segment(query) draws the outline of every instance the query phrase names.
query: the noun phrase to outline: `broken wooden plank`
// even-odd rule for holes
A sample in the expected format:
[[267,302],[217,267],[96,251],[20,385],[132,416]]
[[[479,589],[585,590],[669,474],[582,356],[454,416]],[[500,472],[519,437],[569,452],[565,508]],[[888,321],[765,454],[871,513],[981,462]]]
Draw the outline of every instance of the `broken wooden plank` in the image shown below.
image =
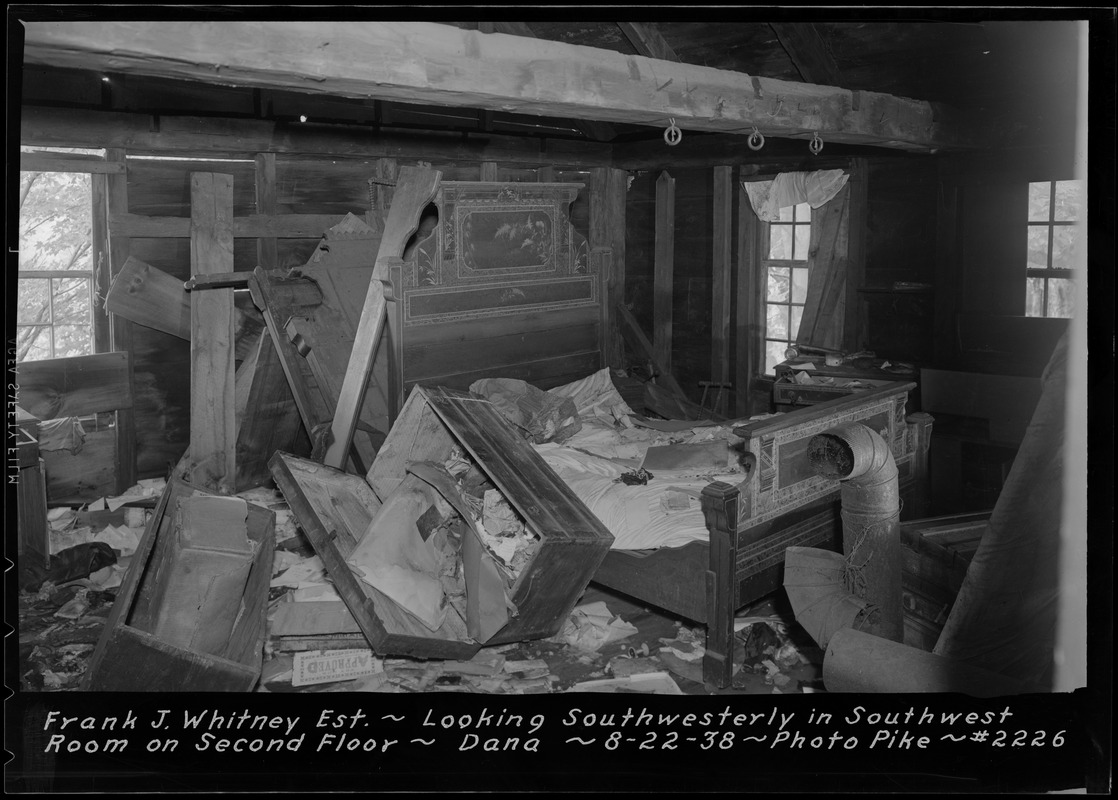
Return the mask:
[[748,133],[754,125],[766,136],[811,138],[816,131],[828,142],[864,143],[913,150],[976,146],[998,132],[964,120],[938,104],[872,92],[860,92],[858,104],[851,90],[759,77],[692,64],[679,64],[602,49],[496,33],[488,34],[430,22],[303,22],[296,28],[285,22],[24,22],[26,63],[249,86],[278,88],[332,95],[507,111],[535,115],[662,127],[671,118],[683,129]]
[[[108,311],[124,319],[189,341],[191,337],[190,324],[190,294],[185,290],[183,281],[136,258],[129,257],[114,279],[106,296],[105,306]],[[255,339],[263,329],[264,323],[260,315],[234,306],[233,315],[235,354],[236,360],[243,360],[254,345]]]
[[674,268],[675,181],[667,172],[663,172],[656,181],[655,210],[656,219],[654,261],[653,345],[657,362],[664,374],[670,373],[671,367],[673,299]]
[[112,352],[85,356],[21,362],[18,366],[18,403],[24,410],[41,420],[80,416],[132,408],[133,399],[130,375],[130,358],[127,352]]
[[[233,298],[231,290],[222,290],[191,294],[191,375],[190,440],[188,475],[191,483],[224,494],[233,494],[235,490],[235,389],[233,333]],[[191,173],[191,261],[193,274],[231,272],[233,267],[233,240],[231,222],[233,214],[233,176],[213,173]]]
[[672,393],[682,400],[689,403],[681,387],[673,376],[659,363],[652,344],[644,333],[628,308],[623,304],[619,304],[616,308],[621,331],[623,337],[635,356],[643,362],[651,363],[656,373],[655,379]]
[[422,211],[436,195],[442,172],[414,167],[402,167],[400,172],[361,315],[356,332],[348,366],[338,399],[331,430],[332,439],[323,462],[338,469],[345,463],[351,444],[365,390],[385,324],[387,311],[383,282],[387,279],[390,262],[401,257],[409,237],[417,230]]
[[271,337],[267,331],[262,331],[251,361],[247,358],[237,373],[236,382],[237,403],[241,410],[236,414],[235,485],[237,491],[264,485],[271,479],[267,461],[276,451],[295,452],[302,428],[302,422]]

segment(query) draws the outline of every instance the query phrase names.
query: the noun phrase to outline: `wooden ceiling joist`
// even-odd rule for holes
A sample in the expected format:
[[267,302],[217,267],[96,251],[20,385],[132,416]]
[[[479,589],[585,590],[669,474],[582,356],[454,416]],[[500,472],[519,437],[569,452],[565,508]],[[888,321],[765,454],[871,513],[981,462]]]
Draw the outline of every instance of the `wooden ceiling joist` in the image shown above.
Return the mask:
[[816,132],[826,141],[916,150],[977,146],[979,131],[963,129],[956,117],[929,103],[883,94],[749,76],[741,73],[622,54],[614,51],[420,22],[26,22],[25,57],[27,63],[327,94],[486,109],[545,116],[666,127],[672,119],[682,129],[749,134],[755,126],[765,136],[811,138]]
[[659,32],[646,23],[618,22],[617,24],[625,37],[639,54],[646,57],[675,62],[680,62],[680,59],[671,46],[667,43]]
[[794,64],[804,82],[827,85],[842,85],[842,74],[815,25],[808,23],[772,23],[770,26],[776,35],[782,47]]

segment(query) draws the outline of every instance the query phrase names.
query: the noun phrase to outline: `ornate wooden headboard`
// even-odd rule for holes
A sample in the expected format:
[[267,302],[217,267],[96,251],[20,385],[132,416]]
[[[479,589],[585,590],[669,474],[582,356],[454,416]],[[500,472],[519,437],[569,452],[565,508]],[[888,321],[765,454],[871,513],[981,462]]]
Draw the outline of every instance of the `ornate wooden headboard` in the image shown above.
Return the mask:
[[398,357],[403,365],[404,392],[419,382],[464,389],[481,377],[513,377],[547,388],[585,376],[602,366],[603,296],[601,270],[592,257],[586,239],[571,226],[568,207],[583,185],[572,183],[521,183],[443,182],[433,203],[438,216],[434,226],[420,224],[420,238],[402,267],[395,306]]

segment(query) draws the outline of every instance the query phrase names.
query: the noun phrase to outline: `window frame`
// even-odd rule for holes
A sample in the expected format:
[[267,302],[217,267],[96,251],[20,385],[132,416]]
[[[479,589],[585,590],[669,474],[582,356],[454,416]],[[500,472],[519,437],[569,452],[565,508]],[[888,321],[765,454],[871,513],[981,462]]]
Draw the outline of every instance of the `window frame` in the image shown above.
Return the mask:
[[[1083,219],[1065,220],[1055,220],[1056,208],[1056,191],[1058,183],[1069,182],[1079,182],[1081,192],[1086,190],[1086,182],[1078,178],[1030,181],[1027,188],[1030,193],[1035,184],[1048,184],[1048,216],[1046,220],[1033,220],[1027,210],[1025,223],[1026,241],[1033,228],[1046,228],[1046,266],[1042,268],[1029,266],[1027,259],[1024,277],[1026,285],[1024,316],[1037,319],[1065,319],[1070,317],[1053,316],[1049,314],[1049,300],[1050,280],[1057,279],[1076,281],[1076,271],[1074,267],[1056,268],[1052,266],[1055,233],[1057,228],[1078,226],[1085,223]],[[1028,292],[1028,279],[1038,279],[1043,281],[1043,289],[1040,306],[1041,314],[1035,315],[1029,313]],[[1085,203],[1081,203],[1081,212],[1085,207]]]
[[[797,219],[799,205],[807,206],[807,202],[793,206],[793,219],[773,222],[760,220],[759,279],[760,290],[758,294],[759,316],[761,334],[759,338],[758,375],[764,378],[775,378],[775,372],[767,372],[767,351],[769,342],[779,342],[785,344],[785,349],[797,340],[792,333],[792,311],[796,308],[802,309],[806,306],[807,292],[805,287],[803,302],[793,302],[794,269],[801,269],[805,271],[810,282],[811,250],[816,238],[818,215],[808,206],[810,217],[805,222]],[[783,226],[792,228],[792,259],[770,259],[772,226]],[[787,268],[789,272],[788,300],[771,302],[768,298],[768,277],[770,268]],[[789,338],[785,339],[770,337],[768,327],[768,305],[779,305],[788,309],[788,324]],[[803,260],[793,258],[797,255],[795,230],[798,226],[808,228],[808,240]]]
[[55,330],[59,325],[79,325],[79,323],[56,323],[54,309],[55,281],[69,279],[85,279],[88,289],[89,316],[87,324],[89,331],[90,355],[111,351],[108,333],[109,316],[99,289],[102,284],[103,258],[103,220],[98,218],[98,194],[104,192],[104,166],[107,161],[104,150],[91,150],[80,148],[52,148],[22,142],[20,174],[27,172],[55,172],[89,175],[91,226],[90,237],[89,268],[64,270],[16,270],[17,292],[21,280],[48,280],[48,301],[50,305],[50,323],[23,323],[16,319],[16,331],[30,327],[51,328],[48,346],[50,359],[61,357],[56,355]]

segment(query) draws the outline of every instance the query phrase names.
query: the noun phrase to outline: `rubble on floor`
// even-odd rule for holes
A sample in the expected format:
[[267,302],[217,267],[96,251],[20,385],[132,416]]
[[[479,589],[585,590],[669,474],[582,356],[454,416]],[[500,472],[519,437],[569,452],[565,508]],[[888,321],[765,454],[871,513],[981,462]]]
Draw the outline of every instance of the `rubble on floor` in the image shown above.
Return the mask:
[[[276,514],[276,546],[269,597],[269,633],[258,692],[458,692],[492,694],[530,694],[568,692],[709,694],[702,678],[705,631],[593,586],[587,589],[560,631],[550,638],[483,648],[470,660],[430,660],[375,656],[342,605],[321,561],[298,527],[281,493],[269,486],[239,494]],[[24,691],[72,691],[78,689],[150,509],[117,507],[112,513],[127,513],[119,526],[100,515],[87,533],[75,535],[76,524],[89,509],[55,510],[52,526],[52,550],[57,558],[82,547],[111,552],[116,559],[90,558],[86,552],[85,574],[56,583],[46,580],[19,595],[20,682]],[[819,678],[822,654],[786,614],[776,614],[771,600],[745,610],[735,623],[734,683],[721,693],[785,693],[823,691]],[[309,604],[316,610],[341,609],[347,622],[318,637],[275,635],[271,630],[278,609]]]

